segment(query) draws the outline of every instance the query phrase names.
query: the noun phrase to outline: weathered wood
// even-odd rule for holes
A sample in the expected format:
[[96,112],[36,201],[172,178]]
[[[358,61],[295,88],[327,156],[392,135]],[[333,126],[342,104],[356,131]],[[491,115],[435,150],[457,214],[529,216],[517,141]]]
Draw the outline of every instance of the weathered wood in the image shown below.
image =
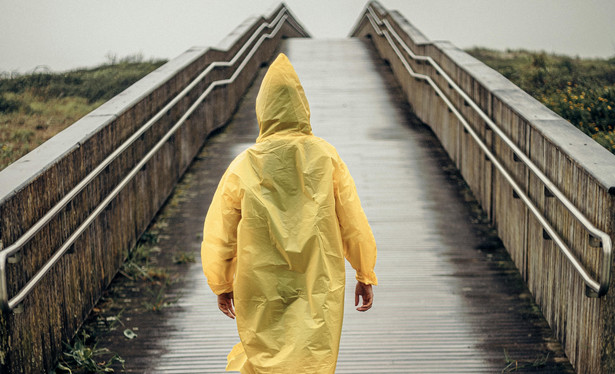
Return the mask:
[[[538,358],[548,358],[538,372],[563,374],[574,372],[543,317],[538,313],[508,255],[487,225],[451,162],[432,132],[411,113],[391,72],[369,45],[357,39],[321,40],[290,39],[282,43],[281,50],[288,55],[299,75],[312,110],[312,132],[334,145],[352,173],[378,246],[377,275],[380,283],[375,289],[374,307],[367,313],[358,313],[353,306],[355,271],[347,264],[344,319],[336,374],[413,373],[500,373],[507,365],[506,354],[519,362],[519,372],[532,371],[531,364]],[[148,300],[148,296],[130,292],[136,285],[120,275],[112,285],[113,309],[97,315],[101,320],[125,308],[121,318],[138,331],[138,339],[126,340],[121,329],[99,333],[100,346],[107,347],[125,359],[127,373],[189,374],[223,373],[230,348],[238,342],[236,323],[219,312],[214,295],[206,284],[198,256],[195,264],[171,265],[170,272],[180,273],[182,281],[173,284],[170,294],[182,294],[177,303],[156,314],[133,308]],[[233,158],[254,142],[259,133],[253,105],[261,83],[257,77],[228,126],[209,139],[178,189],[177,204],[163,209],[158,221],[161,257],[169,258],[180,249],[198,254],[202,238],[193,234],[202,231],[203,219],[222,175]],[[125,294],[131,301],[119,300]]]
[[[612,280],[610,293],[599,299],[586,298],[584,281],[553,242],[544,236],[542,227],[520,199],[515,198],[511,187],[498,170],[485,160],[483,152],[461,128],[457,120],[447,109],[431,87],[410,77],[385,38],[378,35],[367,18],[362,17],[351,35],[359,37],[369,36],[382,57],[389,62],[412,108],[419,118],[431,126],[486,212],[551,326],[562,343],[571,361],[579,373],[610,373],[615,371],[615,310]],[[388,22],[415,54],[431,57],[453,80],[555,184],[597,228],[615,238],[615,157],[580,131],[521,90],[501,75],[448,42],[431,42],[397,12],[389,12],[375,2],[371,2],[378,17]],[[539,209],[585,267],[595,278],[603,260],[601,249],[590,245],[587,229],[555,198],[550,197],[543,182],[526,167],[506,144],[485,127],[484,122],[430,65],[411,62],[411,67],[419,73],[428,75],[447,96]]]
[[[308,35],[289,13],[289,18],[275,37],[265,40],[232,85],[216,88],[199,108],[165,144],[77,241],[71,253],[65,255],[46,277],[22,303],[23,312],[18,314],[3,312],[0,317],[0,373],[39,373],[51,370],[64,342],[70,339],[115,273],[130,249],[148,225],[200,148],[208,134],[228,121],[264,61],[268,61],[284,37],[297,37]],[[160,110],[214,61],[230,61],[261,25],[272,21],[285,6],[281,4],[265,17],[250,18],[226,38],[219,48],[193,48],[153,72],[32,152],[0,172],[0,238],[5,248],[14,242],[114,150]],[[8,267],[8,289],[10,297],[16,294],[49,259],[57,249],[144,156],[180,118],[212,81],[230,78],[238,67],[239,63],[227,68],[216,68],[100,174],[20,251],[20,261]],[[240,62],[249,54],[249,47],[241,55]],[[271,31],[266,28],[260,31],[260,37]]]

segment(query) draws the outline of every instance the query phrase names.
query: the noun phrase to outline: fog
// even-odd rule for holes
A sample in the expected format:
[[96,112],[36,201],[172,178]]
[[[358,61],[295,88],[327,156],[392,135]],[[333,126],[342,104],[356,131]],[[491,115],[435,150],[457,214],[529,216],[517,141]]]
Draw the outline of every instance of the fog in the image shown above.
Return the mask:
[[[213,46],[249,16],[260,15],[274,7],[276,2],[201,0],[53,0],[0,0],[0,71],[28,72],[38,67],[59,71],[95,65],[108,61],[110,56],[124,57],[141,53],[145,58],[173,58],[192,46]],[[612,18],[615,13],[615,0],[518,0],[512,1],[490,0],[382,0],[381,4],[390,10],[397,9],[431,40],[449,40],[461,48],[480,46],[499,49],[519,49],[540,50],[575,56],[604,58],[615,56],[615,29]],[[287,0],[287,4],[314,38],[342,38],[347,36],[367,2],[363,0]]]

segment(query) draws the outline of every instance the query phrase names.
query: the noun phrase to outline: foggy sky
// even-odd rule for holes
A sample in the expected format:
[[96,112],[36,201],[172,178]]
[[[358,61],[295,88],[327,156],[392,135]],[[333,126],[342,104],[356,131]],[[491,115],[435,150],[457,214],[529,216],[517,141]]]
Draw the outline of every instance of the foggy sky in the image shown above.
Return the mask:
[[[107,55],[125,56],[140,53],[146,58],[173,58],[192,46],[214,46],[248,16],[263,14],[277,2],[246,0],[13,0],[0,0],[0,71],[31,71],[38,66],[45,66],[55,71],[59,71],[100,64],[107,61]],[[381,0],[381,4],[390,10],[397,9],[431,40],[449,40],[461,48],[482,46],[499,49],[521,48],[588,57],[615,57],[615,27],[612,22],[615,11],[615,0],[602,0]],[[342,38],[347,36],[365,5],[367,0],[286,0],[287,5],[315,38]]]

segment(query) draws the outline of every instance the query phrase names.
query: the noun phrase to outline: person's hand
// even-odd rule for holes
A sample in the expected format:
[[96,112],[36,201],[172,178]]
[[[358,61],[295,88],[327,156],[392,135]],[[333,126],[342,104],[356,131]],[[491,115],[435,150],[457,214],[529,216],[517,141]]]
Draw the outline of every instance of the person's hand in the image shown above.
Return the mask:
[[233,292],[228,292],[230,293],[225,293],[218,295],[218,308],[226,315],[231,319],[235,319],[235,312],[233,306]]
[[358,306],[359,302],[359,299],[361,296],[363,301],[361,306],[357,308],[358,311],[363,312],[367,311],[372,307],[373,299],[373,294],[372,285],[369,285],[359,282],[358,281],[355,290],[355,306]]

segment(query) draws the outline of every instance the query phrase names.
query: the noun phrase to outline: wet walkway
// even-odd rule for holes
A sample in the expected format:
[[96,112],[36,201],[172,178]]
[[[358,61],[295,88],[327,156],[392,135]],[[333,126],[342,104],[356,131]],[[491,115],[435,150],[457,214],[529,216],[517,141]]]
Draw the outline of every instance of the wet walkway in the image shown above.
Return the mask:
[[[345,316],[337,373],[500,373],[508,364],[506,358],[517,362],[517,372],[563,373],[571,371],[564,354],[537,310],[505,252],[491,235],[432,133],[413,118],[390,73],[363,42],[349,39],[329,41],[293,39],[286,41],[282,48],[296,68],[311,106],[313,133],[335,145],[355,179],[363,205],[380,249],[376,271],[380,284],[375,290],[374,308],[366,313],[355,312],[353,304],[354,274],[348,266]],[[220,373],[224,371],[227,353],[238,340],[234,322],[218,312],[215,296],[208,289],[198,260],[187,268],[178,303],[164,312],[157,326],[139,327],[139,338],[130,341],[130,350],[122,351],[127,342],[108,347],[127,359],[126,368],[133,372],[170,373]],[[198,254],[202,223],[212,194],[223,172],[234,156],[253,143],[258,132],[253,109],[260,79],[256,80],[229,127],[211,139],[192,167],[184,183],[187,197],[170,217],[159,244],[162,249],[179,246]],[[140,322],[134,319],[126,324],[138,326]]]

